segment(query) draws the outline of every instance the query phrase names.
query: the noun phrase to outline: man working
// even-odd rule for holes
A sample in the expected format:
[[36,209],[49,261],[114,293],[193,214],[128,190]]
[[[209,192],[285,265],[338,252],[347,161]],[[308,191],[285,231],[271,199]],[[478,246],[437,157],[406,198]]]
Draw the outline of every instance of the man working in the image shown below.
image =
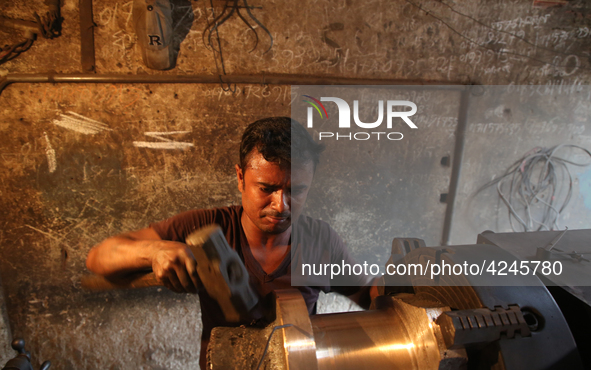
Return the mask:
[[[109,277],[116,277],[132,272],[152,269],[157,277],[170,289],[177,292],[198,292],[199,283],[194,256],[184,241],[192,231],[214,223],[220,225],[229,244],[240,255],[250,276],[251,285],[263,297],[274,290],[291,288],[291,244],[303,247],[304,260],[354,264],[339,236],[326,223],[301,215],[323,147],[315,142],[300,124],[284,116],[259,120],[248,126],[243,135],[240,147],[240,164],[235,166],[239,190],[242,194],[242,205],[212,209],[188,211],[163,221],[152,224],[147,228],[110,237],[91,249],[86,262],[88,269],[97,274]],[[350,287],[298,286],[305,300],[310,314],[315,313],[319,291],[335,291],[348,296],[366,309],[370,302],[370,280],[365,276],[352,277]],[[227,325],[217,303],[200,288],[203,329],[202,340],[208,340],[212,327]],[[206,346],[202,342],[202,361]]]

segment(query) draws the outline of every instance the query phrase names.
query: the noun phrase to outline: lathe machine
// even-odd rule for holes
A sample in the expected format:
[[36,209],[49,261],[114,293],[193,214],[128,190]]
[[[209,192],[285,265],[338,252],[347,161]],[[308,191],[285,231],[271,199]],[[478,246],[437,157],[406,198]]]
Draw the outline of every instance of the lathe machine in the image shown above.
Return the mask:
[[316,315],[309,316],[304,300],[297,289],[275,292],[274,322],[265,327],[214,328],[208,350],[208,369],[303,369],[307,370],[344,369],[572,369],[591,368],[589,347],[591,343],[589,306],[591,291],[586,282],[591,280],[591,263],[585,257],[591,250],[591,229],[547,232],[498,234],[490,232],[479,234],[476,245],[435,247],[426,247],[420,239],[394,239],[389,264],[414,262],[425,266],[442,262],[461,264],[493,259],[519,262],[525,260],[559,262],[563,270],[558,274],[518,274],[492,280],[496,286],[479,275],[463,274],[438,278],[435,284],[430,276],[396,277],[385,275],[379,296],[373,301],[371,309],[366,311]]

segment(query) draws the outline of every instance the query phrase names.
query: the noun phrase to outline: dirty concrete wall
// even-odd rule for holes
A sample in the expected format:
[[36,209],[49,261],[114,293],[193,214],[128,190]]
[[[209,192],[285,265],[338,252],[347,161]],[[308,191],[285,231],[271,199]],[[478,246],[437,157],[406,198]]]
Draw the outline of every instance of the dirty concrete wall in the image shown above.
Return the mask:
[[13,353],[10,344],[13,338],[12,337],[8,315],[6,301],[6,296],[3,288],[0,285],[0,359],[6,359],[12,357]]
[[[591,227],[590,189],[591,157],[584,149],[589,150],[591,123],[589,119],[591,105],[587,86],[578,90],[565,89],[561,91],[548,89],[532,95],[532,89],[526,86],[506,94],[503,98],[471,97],[472,105],[469,110],[469,124],[466,135],[466,149],[459,187],[451,244],[474,244],[478,233],[487,230],[502,232],[559,229],[581,229]],[[532,170],[528,170],[526,162],[522,159],[553,147],[557,148],[548,162],[541,160]],[[481,188],[493,180],[500,180],[505,173],[520,160],[518,176],[510,175],[496,184]],[[545,164],[556,175],[556,181],[541,177],[540,173]],[[527,187],[540,191],[537,198],[528,201],[529,214],[524,205],[530,194]],[[509,210],[500,197],[499,189],[518,215],[509,218]],[[588,164],[581,166],[569,164],[566,169],[561,166],[561,159],[580,164]],[[492,96],[498,95],[499,88],[488,87],[487,95]],[[511,192],[511,182],[520,180],[521,173],[531,181],[516,182]],[[560,213],[556,223],[551,222],[559,211]],[[482,105],[482,101],[491,101],[495,104]],[[522,199],[519,195],[520,191],[527,195]],[[550,201],[554,209],[546,208]],[[566,207],[561,206],[570,198]]]
[[[326,147],[315,174],[314,186],[308,195],[307,212],[314,217],[325,220],[332,225],[347,245],[348,249],[357,261],[384,266],[390,257],[393,236],[420,237],[429,245],[435,245],[441,240],[446,203],[440,201],[441,195],[449,189],[451,166],[441,164],[442,157],[450,157],[454,150],[454,126],[458,119],[461,92],[455,87],[442,88],[418,87],[374,87],[368,89],[341,87],[314,88],[299,86],[300,94],[311,96],[335,96],[348,101],[359,99],[358,110],[359,117],[376,117],[378,100],[408,100],[417,105],[417,113],[411,118],[419,128],[411,129],[401,120],[393,121],[391,131],[383,127],[370,130],[351,129],[354,133],[351,141],[347,136],[347,129],[336,129],[336,118],[340,117],[335,104],[325,103],[328,116],[334,120],[316,119],[309,130],[319,137],[322,131],[324,137],[320,140]],[[301,122],[306,122],[306,102],[293,102],[292,116]],[[373,140],[353,140],[357,136],[361,139],[366,131],[378,132],[382,130],[387,131],[391,138],[402,138],[398,140],[389,140],[385,135],[376,141],[377,134],[372,134]],[[335,131],[342,138],[336,139],[325,133]]]
[[[186,209],[240,204],[232,169],[241,133],[249,122],[268,115],[289,115],[291,98],[289,85],[238,85],[234,94],[217,85],[99,84],[13,84],[0,94],[1,209],[0,264],[12,334],[26,338],[37,368],[44,359],[51,359],[57,369],[180,369],[197,367],[199,352],[200,322],[197,298],[156,289],[133,292],[87,293],[80,289],[79,278],[85,272],[84,259],[90,247],[106,237],[125,230],[136,229]],[[270,39],[258,26],[259,46],[251,52],[256,40],[253,32],[235,16],[218,28],[227,74],[254,74],[273,73],[297,75],[416,79],[485,84],[547,84],[557,86],[576,86],[590,83],[591,10],[583,0],[552,8],[535,7],[531,0],[475,1],[462,4],[432,1],[392,1],[308,0],[299,2],[277,1],[255,2],[252,12],[271,33],[274,43],[269,53]],[[206,75],[218,73],[213,55],[203,44],[203,32],[212,16],[209,1],[173,1],[180,51],[175,69],[159,73],[145,68],[133,28],[132,2],[105,1],[94,2],[96,73]],[[482,139],[476,127],[469,132],[461,192],[469,193],[475,186],[514,161],[524,145],[551,145],[564,139],[589,146],[587,119],[581,132],[562,131],[560,138],[549,131],[532,138],[529,129],[519,128],[518,135],[530,136],[524,144],[511,132]],[[64,0],[61,8],[64,19],[62,35],[54,40],[39,39],[28,52],[0,67],[0,73],[80,73],[78,1]],[[425,180],[449,151],[456,125],[454,121],[442,127],[435,123],[430,128],[450,134],[442,146],[441,135],[425,135],[424,150],[401,152],[415,163],[424,163]],[[399,224],[397,236],[418,236],[429,228],[441,230],[445,207],[436,196],[431,202],[421,194],[413,194],[425,208]],[[43,14],[45,6],[41,0],[0,3],[1,16],[33,20],[33,11]],[[449,179],[442,168],[429,193],[436,195]],[[19,41],[22,34],[0,30],[2,45]],[[472,237],[473,230],[458,229],[455,222],[458,243]],[[477,155],[485,147],[500,157],[493,166],[486,155]],[[407,208],[416,203],[408,198],[392,207]],[[479,206],[496,214],[492,200]],[[223,2],[213,1],[216,14],[221,14]],[[160,143],[170,149],[154,149],[154,142]],[[329,298],[330,305],[349,306]],[[347,227],[335,220],[337,229]]]

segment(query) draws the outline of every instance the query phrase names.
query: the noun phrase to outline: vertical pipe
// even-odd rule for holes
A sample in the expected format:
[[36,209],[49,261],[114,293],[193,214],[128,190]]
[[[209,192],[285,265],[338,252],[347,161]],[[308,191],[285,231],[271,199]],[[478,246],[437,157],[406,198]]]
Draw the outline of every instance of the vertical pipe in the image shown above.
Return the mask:
[[470,88],[467,88],[461,91],[461,96],[459,108],[458,121],[455,136],[455,142],[449,189],[447,199],[447,204],[442,234],[441,245],[448,245],[450,240],[450,235],[452,224],[456,197],[458,192],[459,182],[461,171],[465,142],[465,138],[467,127],[467,116],[468,112]]
[[92,7],[92,0],[79,0],[80,22],[81,52],[81,63],[83,72],[95,72],[95,60],[94,37],[94,25]]

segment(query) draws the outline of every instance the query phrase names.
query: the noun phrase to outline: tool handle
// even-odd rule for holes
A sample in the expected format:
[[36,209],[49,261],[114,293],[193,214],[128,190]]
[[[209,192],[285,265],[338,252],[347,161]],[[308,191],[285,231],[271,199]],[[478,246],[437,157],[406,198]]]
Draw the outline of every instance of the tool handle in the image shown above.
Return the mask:
[[163,286],[163,283],[157,278],[153,272],[140,274],[135,274],[131,277],[114,280],[115,279],[107,279],[104,277],[97,275],[86,275],[81,278],[81,286],[85,289],[95,291],[101,291],[117,289],[131,289],[158,286]]

